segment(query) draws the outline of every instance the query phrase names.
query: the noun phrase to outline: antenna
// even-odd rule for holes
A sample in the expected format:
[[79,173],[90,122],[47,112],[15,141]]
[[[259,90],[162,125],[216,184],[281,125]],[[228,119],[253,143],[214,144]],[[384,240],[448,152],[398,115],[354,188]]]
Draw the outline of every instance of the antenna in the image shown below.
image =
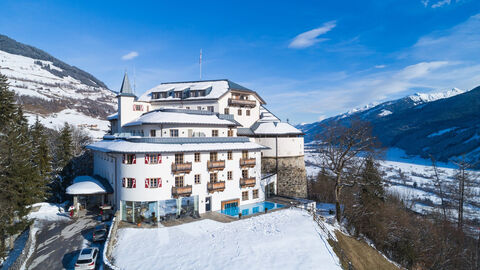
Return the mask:
[[200,49],[199,64],[199,70],[200,80],[202,80],[202,49]]
[[134,91],[132,92],[136,93],[136,76],[135,67],[135,63],[133,67],[133,71],[134,75],[133,73],[134,77],[133,75],[134,79],[133,77],[134,81],[133,89]]

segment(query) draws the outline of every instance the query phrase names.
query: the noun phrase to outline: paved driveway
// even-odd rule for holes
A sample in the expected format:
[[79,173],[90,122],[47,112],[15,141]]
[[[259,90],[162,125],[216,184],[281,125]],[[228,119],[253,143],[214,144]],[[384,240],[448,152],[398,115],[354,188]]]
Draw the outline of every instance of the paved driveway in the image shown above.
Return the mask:
[[[103,243],[92,243],[92,238],[93,228],[100,223],[91,217],[83,217],[75,220],[62,222],[56,221],[41,221],[42,227],[37,235],[36,245],[36,249],[28,261],[27,265],[27,269],[44,269],[48,270],[61,269],[73,269],[80,250],[83,248],[92,246],[99,247],[100,253],[98,263],[103,261],[101,257],[103,253]],[[102,267],[97,269],[104,269]]]

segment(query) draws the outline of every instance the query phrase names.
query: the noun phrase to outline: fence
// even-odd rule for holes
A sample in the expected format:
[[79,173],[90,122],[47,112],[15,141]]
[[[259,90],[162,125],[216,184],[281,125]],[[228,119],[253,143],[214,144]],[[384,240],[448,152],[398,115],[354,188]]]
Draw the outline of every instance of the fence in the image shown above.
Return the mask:
[[113,264],[110,260],[111,254],[113,250],[113,248],[116,242],[116,235],[118,227],[119,219],[119,212],[118,210],[112,221],[107,238],[105,242],[103,253],[103,258],[104,268],[110,270],[120,270],[120,268],[114,265]]

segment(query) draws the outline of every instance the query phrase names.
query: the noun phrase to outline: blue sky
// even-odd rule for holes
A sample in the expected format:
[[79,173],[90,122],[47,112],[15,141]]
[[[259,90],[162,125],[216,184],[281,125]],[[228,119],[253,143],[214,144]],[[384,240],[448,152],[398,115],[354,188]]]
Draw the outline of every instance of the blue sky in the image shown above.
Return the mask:
[[39,1],[1,0],[0,5],[0,32],[24,43],[35,46],[72,65],[82,68],[106,83],[110,89],[117,91],[120,86],[124,70],[128,70],[132,79],[135,66],[136,92],[140,94],[162,82],[199,79],[199,50],[203,49],[203,79],[227,78],[259,92],[267,102],[267,107],[284,120],[289,119],[291,123],[311,122],[371,103],[400,97],[417,92],[439,91],[453,88],[470,89],[480,84],[480,0],[457,0],[299,1],[159,1]]

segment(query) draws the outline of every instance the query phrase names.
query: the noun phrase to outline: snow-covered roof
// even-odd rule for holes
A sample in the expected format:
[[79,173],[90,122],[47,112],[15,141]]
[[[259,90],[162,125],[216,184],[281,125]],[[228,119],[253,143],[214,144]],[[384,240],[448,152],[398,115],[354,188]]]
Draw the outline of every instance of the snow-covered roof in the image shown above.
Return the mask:
[[134,126],[148,124],[193,124],[204,125],[237,126],[240,124],[234,120],[225,119],[214,113],[205,111],[186,110],[178,109],[160,109],[154,111],[148,112],[144,114],[135,120],[124,125],[126,127],[130,126]]
[[73,180],[73,184],[66,188],[66,193],[70,195],[86,195],[101,194],[112,193],[113,191],[112,187],[105,181],[103,181],[97,177],[87,176],[78,176]]
[[303,134],[301,131],[291,125],[287,123],[281,122],[263,122],[257,121],[251,128],[255,135],[299,135]]
[[197,90],[205,90],[205,95],[197,96],[191,95],[187,97],[177,98],[170,96],[163,98],[157,100],[159,101],[178,100],[185,99],[190,100],[213,99],[217,99],[224,95],[230,90],[235,90],[240,91],[249,92],[256,95],[260,99],[262,103],[266,102],[254,91],[226,79],[220,80],[198,81],[176,82],[171,82],[163,83],[145,92],[137,101],[154,101],[158,99],[152,99],[152,93],[175,92],[181,91],[184,92],[189,92]]
[[257,150],[267,149],[269,148],[250,141],[236,142],[217,142],[195,143],[197,142],[189,143],[165,143],[143,142],[135,142],[116,139],[118,140],[104,140],[96,142],[87,146],[88,149],[104,152],[125,153],[145,153],[158,152],[163,153],[170,152],[193,152],[212,151]]
[[274,121],[279,121],[281,120],[277,117],[267,109],[263,106],[261,106],[260,109],[260,117],[259,121],[263,122]]
[[118,119],[118,112],[113,114],[112,114],[108,116],[107,115],[107,120],[113,120]]

